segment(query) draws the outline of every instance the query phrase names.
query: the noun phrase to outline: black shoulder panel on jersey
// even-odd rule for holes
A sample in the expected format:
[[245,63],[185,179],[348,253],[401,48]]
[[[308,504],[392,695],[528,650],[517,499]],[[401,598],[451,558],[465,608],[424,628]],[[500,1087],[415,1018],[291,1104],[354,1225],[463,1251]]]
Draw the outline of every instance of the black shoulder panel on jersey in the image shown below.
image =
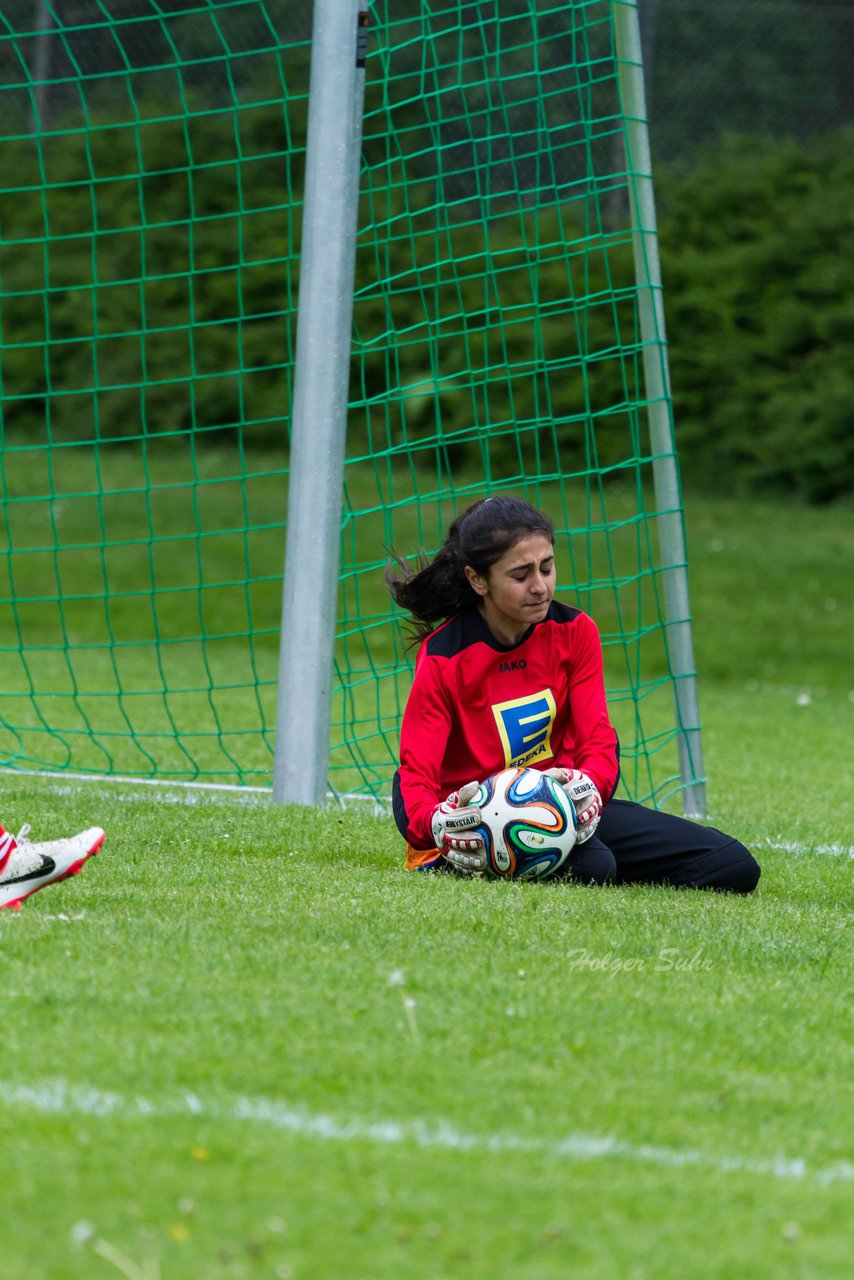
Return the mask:
[[[498,652],[508,652],[526,641],[540,622],[529,628],[516,645],[504,645],[492,634],[479,611],[472,609],[457,614],[425,640],[426,653],[432,656],[451,658],[474,644],[481,643]],[[580,615],[580,610],[553,600],[543,622],[550,621],[559,624],[570,623]]]
[[450,658],[458,654],[475,643],[494,642],[488,629],[479,612],[475,610],[467,610],[456,615],[425,640],[426,653],[430,655]]
[[557,601],[553,600],[551,604],[547,615],[546,620],[558,623],[566,623],[574,621],[582,611]]

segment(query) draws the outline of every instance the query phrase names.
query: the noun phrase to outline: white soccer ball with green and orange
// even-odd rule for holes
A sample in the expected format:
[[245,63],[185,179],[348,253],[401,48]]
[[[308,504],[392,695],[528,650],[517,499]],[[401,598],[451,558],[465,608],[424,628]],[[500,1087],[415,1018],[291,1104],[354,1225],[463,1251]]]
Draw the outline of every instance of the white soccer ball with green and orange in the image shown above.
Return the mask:
[[488,876],[514,879],[541,879],[554,875],[566,862],[576,843],[577,819],[572,800],[559,783],[535,769],[518,767],[500,771],[485,780],[469,803],[480,808],[482,822],[472,833],[482,836],[486,847]]

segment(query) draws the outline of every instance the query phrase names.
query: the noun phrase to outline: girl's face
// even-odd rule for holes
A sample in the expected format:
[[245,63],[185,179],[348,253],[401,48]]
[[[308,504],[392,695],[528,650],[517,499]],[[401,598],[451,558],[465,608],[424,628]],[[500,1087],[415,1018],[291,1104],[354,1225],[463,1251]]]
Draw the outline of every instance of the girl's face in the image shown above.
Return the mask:
[[554,548],[548,537],[541,533],[524,534],[482,577],[469,565],[465,570],[470,585],[481,598],[480,609],[491,631],[503,644],[515,644],[532,624],[544,619],[554,595],[555,581]]

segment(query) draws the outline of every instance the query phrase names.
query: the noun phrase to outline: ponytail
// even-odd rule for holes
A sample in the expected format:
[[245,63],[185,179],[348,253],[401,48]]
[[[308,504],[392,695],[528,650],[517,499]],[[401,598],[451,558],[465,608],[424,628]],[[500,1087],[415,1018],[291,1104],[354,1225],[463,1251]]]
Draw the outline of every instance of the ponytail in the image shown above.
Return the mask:
[[[417,642],[433,631],[438,624],[457,613],[477,607],[480,598],[470,585],[465,573],[466,566],[470,566],[480,575],[485,576],[491,566],[525,534],[541,533],[554,542],[554,526],[549,517],[522,499],[500,496],[480,500],[461,513],[450,527],[445,542],[432,561],[421,560],[415,572],[406,559],[392,551],[392,562],[386,567],[385,580],[394,601],[411,614],[414,621],[413,640]],[[394,569],[395,564],[403,576],[396,576]]]

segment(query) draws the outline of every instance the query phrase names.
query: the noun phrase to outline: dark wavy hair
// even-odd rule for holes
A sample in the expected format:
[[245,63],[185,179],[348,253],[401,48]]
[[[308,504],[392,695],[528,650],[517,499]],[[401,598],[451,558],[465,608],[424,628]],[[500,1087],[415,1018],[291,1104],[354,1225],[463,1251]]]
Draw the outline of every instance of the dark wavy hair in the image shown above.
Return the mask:
[[[430,633],[442,621],[463,610],[475,608],[480,600],[465,576],[465,566],[469,565],[482,577],[523,535],[540,532],[554,543],[554,527],[550,518],[523,499],[509,496],[499,496],[480,500],[461,513],[451,525],[443,545],[432,561],[420,561],[416,572],[406,559],[392,551],[392,562],[386,567],[385,580],[394,601],[414,618],[413,638],[416,642]],[[402,575],[395,574],[395,565]]]

